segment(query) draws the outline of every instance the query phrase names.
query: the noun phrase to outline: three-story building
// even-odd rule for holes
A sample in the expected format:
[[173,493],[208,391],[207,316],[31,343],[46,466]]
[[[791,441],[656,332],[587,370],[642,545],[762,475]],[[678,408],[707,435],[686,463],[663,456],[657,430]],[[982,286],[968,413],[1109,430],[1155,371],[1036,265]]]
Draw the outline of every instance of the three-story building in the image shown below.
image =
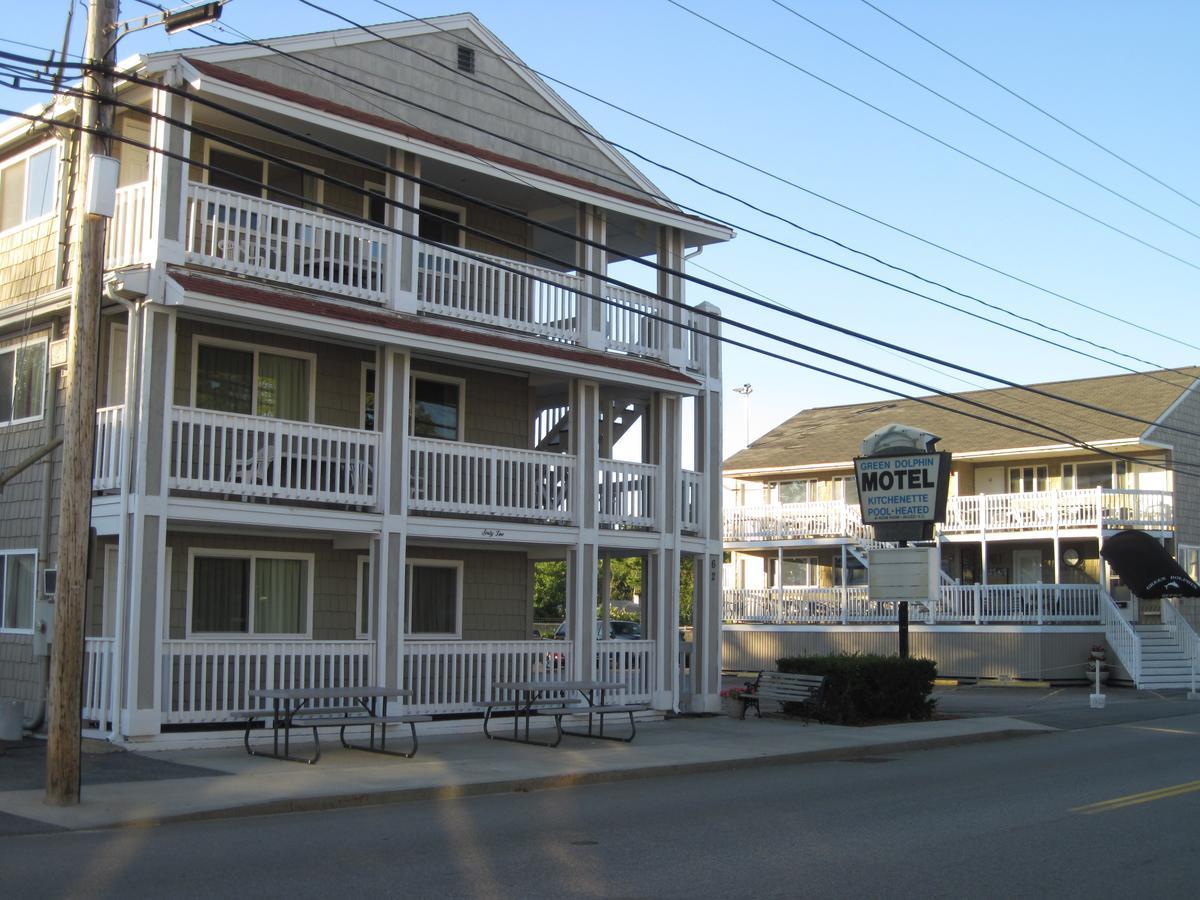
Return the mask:
[[[98,732],[119,739],[149,739],[180,726],[223,725],[256,686],[384,683],[414,690],[413,711],[453,716],[478,710],[499,678],[603,675],[626,680],[629,695],[660,710],[718,708],[720,501],[720,351],[711,306],[686,306],[681,277],[685,250],[732,237],[727,227],[684,214],[472,16],[461,15],[373,28],[150,55],[133,60],[119,81],[112,153],[121,167],[106,248],[83,714]],[[67,99],[0,129],[0,458],[7,469],[59,434],[70,286],[67,281],[77,104]],[[0,494],[3,582],[0,693],[36,705],[43,700],[45,577],[56,563],[59,457],[54,453],[12,479]],[[606,557],[643,559],[643,640],[599,640],[596,572]],[[546,559],[566,561],[568,640],[549,655],[533,629],[533,565]],[[689,557],[695,566],[695,644],[681,673],[678,621],[681,561]],[[645,292],[605,281],[613,264],[643,257],[663,265]]]

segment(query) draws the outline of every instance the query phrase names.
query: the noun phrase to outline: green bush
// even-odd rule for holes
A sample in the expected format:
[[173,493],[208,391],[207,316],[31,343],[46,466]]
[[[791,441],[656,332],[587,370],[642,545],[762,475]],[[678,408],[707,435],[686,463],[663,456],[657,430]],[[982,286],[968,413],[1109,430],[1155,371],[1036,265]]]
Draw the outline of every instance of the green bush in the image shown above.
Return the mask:
[[929,698],[937,674],[934,660],[864,655],[836,655],[780,658],[776,663],[778,671],[825,676],[826,680],[819,701],[810,708],[810,715],[824,722],[852,725],[877,720],[926,720],[931,719],[936,701]]

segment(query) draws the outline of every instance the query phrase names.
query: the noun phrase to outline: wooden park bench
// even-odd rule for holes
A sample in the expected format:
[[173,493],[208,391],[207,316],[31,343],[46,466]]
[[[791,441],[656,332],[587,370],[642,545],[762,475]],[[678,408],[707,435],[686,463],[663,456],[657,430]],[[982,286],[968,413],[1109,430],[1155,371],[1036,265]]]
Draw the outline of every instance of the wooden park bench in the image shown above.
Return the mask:
[[826,677],[813,675],[763,670],[753,682],[747,682],[739,697],[743,705],[740,718],[744,719],[747,711],[752,705],[755,709],[757,714],[761,719],[761,701],[766,700],[776,701],[781,704],[798,704],[801,708],[801,715],[806,723],[824,685]]

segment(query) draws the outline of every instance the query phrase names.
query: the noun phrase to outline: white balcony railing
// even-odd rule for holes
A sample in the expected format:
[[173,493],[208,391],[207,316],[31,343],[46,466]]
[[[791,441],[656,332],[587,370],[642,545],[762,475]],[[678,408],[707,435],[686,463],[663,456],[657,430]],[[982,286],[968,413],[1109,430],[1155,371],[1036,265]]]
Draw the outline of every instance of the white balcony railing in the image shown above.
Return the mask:
[[124,406],[114,406],[97,410],[95,441],[95,451],[93,463],[93,489],[97,491],[119,490],[122,471],[122,452],[124,429]]
[[682,474],[679,517],[681,530],[700,534],[704,529],[704,478],[702,474],[691,470],[684,470]]
[[575,457],[560,454],[414,437],[410,439],[410,509],[414,511],[486,515],[566,522],[573,521],[573,512],[569,507],[571,484],[575,476]]
[[663,335],[665,331],[664,307],[661,301],[639,292],[613,285],[605,285],[603,289],[604,296],[609,302],[604,304],[604,332],[606,349],[637,355],[661,358],[663,351]]
[[182,407],[172,409],[169,485],[172,489],[291,500],[367,506],[375,505],[380,435],[374,432]]
[[571,645],[563,641],[419,641],[405,640],[403,654],[403,686],[414,692],[409,709],[419,713],[453,713],[481,710],[483,704],[494,699],[508,699],[494,696],[493,682],[530,680],[563,681],[570,677],[569,656]]
[[376,682],[374,641],[232,640],[169,640],[163,642],[163,724],[230,721],[233,712],[266,707],[265,701],[251,699],[248,692],[253,689],[361,686]]
[[[948,498],[946,520],[939,527],[944,534],[975,534],[1026,531],[1137,528],[1166,531],[1174,528],[1173,501],[1171,492],[1097,488],[1092,489],[1003,494],[964,495]],[[727,507],[724,514],[724,540],[735,542],[790,540],[817,537],[868,537],[869,529],[862,525],[859,506],[837,500],[796,503],[761,504]]]
[[81,720],[95,722],[100,731],[107,731],[112,725],[113,678],[115,638],[110,637],[86,637],[84,643],[83,678],[81,705]]
[[469,256],[435,244],[417,243],[417,300],[419,309],[455,318],[513,329],[568,343],[578,339],[577,301],[578,277],[513,261],[476,255]]
[[649,640],[602,640],[597,642],[594,673],[597,680],[619,682],[625,685],[625,690],[616,702],[650,703],[655,684],[654,669],[656,642]]
[[146,262],[152,235],[151,231],[150,182],[143,182],[120,188],[116,192],[115,210],[106,232],[106,244],[104,260],[104,267],[110,269],[134,265]]
[[654,503],[655,481],[658,476],[658,467],[654,465],[607,459],[601,459],[598,465],[598,518],[601,525],[643,527],[652,527],[656,524]]
[[[934,609],[930,611],[919,605],[913,605],[910,614],[912,620],[934,624],[991,623],[1046,624],[1096,623],[1100,621],[1100,591],[1097,585],[941,585]],[[895,603],[870,600],[867,587],[815,587],[787,586],[782,588],[728,589],[724,592],[724,620],[730,622],[789,624],[893,623],[897,620]]]
[[274,279],[296,286],[328,291],[381,303],[387,301],[388,253],[393,241],[391,234],[382,229],[335,216],[191,182],[187,192],[185,254],[187,261],[242,274]]

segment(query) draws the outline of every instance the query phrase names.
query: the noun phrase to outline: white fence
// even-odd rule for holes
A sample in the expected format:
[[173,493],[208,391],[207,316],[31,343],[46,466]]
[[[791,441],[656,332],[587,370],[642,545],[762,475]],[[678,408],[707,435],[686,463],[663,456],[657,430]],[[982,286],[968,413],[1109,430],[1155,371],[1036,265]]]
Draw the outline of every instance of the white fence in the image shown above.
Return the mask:
[[509,698],[495,696],[492,686],[497,681],[562,681],[570,678],[569,655],[571,646],[567,641],[404,641],[403,687],[414,692],[409,708],[420,713],[477,712],[488,700]]
[[704,529],[704,479],[702,474],[689,470],[683,470],[681,488],[679,517],[681,530],[700,534]]
[[231,713],[244,710],[269,708],[270,702],[250,699],[249,690],[256,689],[360,686],[375,683],[375,644],[370,641],[334,641],[170,640],[163,643],[163,688],[162,721],[166,724],[229,721]]
[[86,637],[84,642],[83,683],[81,703],[81,720],[95,722],[99,731],[108,731],[112,726],[111,712],[114,686],[113,677],[115,639],[111,637]]
[[561,454],[420,438],[410,438],[410,510],[478,514],[567,522],[573,519],[568,503],[572,481],[575,476],[575,458]]
[[605,347],[616,351],[659,358],[663,353],[663,336],[666,327],[664,309],[661,301],[642,293],[617,286],[606,284],[602,289],[604,297],[611,302],[603,304]]
[[456,318],[509,328],[564,342],[575,342],[578,337],[577,301],[578,277],[513,261],[476,255],[469,256],[435,244],[417,243],[417,300],[419,309]]
[[247,497],[261,497],[367,506],[374,506],[380,435],[374,432],[189,408],[175,407],[172,411],[172,433],[169,484],[172,489],[221,493]]
[[106,269],[113,269],[147,262],[146,255],[151,238],[150,182],[143,182],[117,189],[114,214],[109,223],[106,233],[106,242],[104,265]]
[[658,476],[658,468],[654,465],[607,459],[600,459],[598,466],[598,518],[601,525],[652,527],[656,524],[654,500],[655,482]]
[[382,229],[335,216],[191,182],[187,194],[185,254],[186,260],[242,274],[270,278],[301,287],[325,290],[382,303],[388,299],[387,270],[392,234]]
[[650,703],[655,682],[654,670],[656,643],[650,640],[602,640],[597,642],[594,673],[597,680],[622,682],[626,689],[615,702]]
[[[932,623],[1007,623],[1040,624],[1095,623],[1100,621],[1099,599],[1100,591],[1097,585],[941,585],[934,609],[928,612],[923,605],[910,604],[910,619]],[[887,623],[896,621],[896,604],[870,600],[866,587],[833,587],[790,587],[729,590],[724,591],[724,621],[785,624]]]
[[1107,643],[1114,651],[1136,686],[1140,686],[1142,653],[1140,636],[1107,592],[1101,592],[1099,598],[1099,618],[1105,630],[1105,638]]
[[122,452],[124,425],[124,405],[97,409],[95,440],[95,453],[93,463],[93,489],[99,491],[119,489],[122,470]]
[[862,529],[858,508],[839,500],[793,503],[762,504],[726,507],[724,517],[724,539],[728,541],[783,540],[811,537],[827,537],[853,535]]

